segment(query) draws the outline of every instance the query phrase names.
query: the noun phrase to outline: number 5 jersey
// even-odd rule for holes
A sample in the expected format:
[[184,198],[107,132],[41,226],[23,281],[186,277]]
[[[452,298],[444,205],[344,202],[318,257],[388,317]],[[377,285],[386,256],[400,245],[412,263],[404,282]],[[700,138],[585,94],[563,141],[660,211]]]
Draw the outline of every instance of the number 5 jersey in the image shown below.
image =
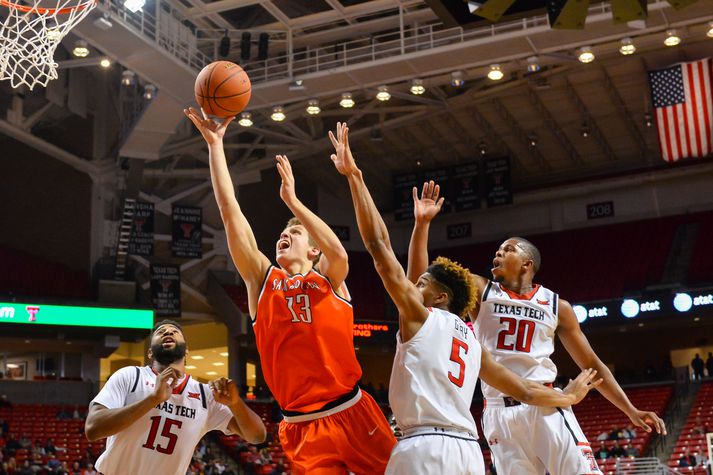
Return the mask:
[[414,336],[406,342],[402,342],[400,332],[397,336],[397,347],[392,369],[389,391],[389,401],[399,427],[405,432],[418,427],[433,429],[446,429],[469,432],[476,438],[477,430],[470,408],[481,365],[481,348],[473,333],[459,317],[447,311],[430,307],[428,318]]
[[[557,375],[557,368],[550,358],[554,350],[554,337],[558,322],[557,310],[558,304],[558,294],[537,284],[529,294],[521,295],[502,287],[499,283],[489,281],[483,294],[478,315],[474,325],[474,330],[479,342],[489,351],[496,361],[523,378],[534,382],[547,383],[553,382]],[[508,396],[483,382],[482,388],[485,399]]]
[[[214,430],[220,430],[229,434],[228,425],[233,416],[226,406],[215,401],[209,386],[194,380],[187,374],[174,386],[173,393],[167,401],[160,403],[126,429],[108,438],[106,450],[98,459],[96,465],[97,470],[105,475],[146,474],[185,474],[188,468],[196,446],[205,433]],[[154,392],[157,375],[152,368],[129,366],[121,369],[112,375],[91,404],[99,404],[109,409],[122,408],[144,399]]]

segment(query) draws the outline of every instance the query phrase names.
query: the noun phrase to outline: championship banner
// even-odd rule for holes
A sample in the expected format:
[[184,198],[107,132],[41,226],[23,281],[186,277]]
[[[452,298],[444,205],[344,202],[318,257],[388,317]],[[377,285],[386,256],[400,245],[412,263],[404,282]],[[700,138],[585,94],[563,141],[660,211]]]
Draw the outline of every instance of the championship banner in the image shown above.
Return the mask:
[[129,242],[128,253],[132,255],[143,256],[152,256],[154,251],[154,203],[137,202],[134,215],[131,226]]
[[480,209],[479,178],[479,162],[474,162],[466,164],[460,165],[453,167],[453,183],[451,187],[453,198],[454,208],[456,212]]
[[486,192],[487,206],[490,207],[512,204],[512,196],[510,182],[510,161],[509,157],[497,157],[493,158],[488,158],[484,159],[484,169]]
[[393,176],[394,193],[394,211],[395,219],[399,221],[413,218],[413,205],[412,188],[422,186],[423,182],[419,178],[418,173],[408,173]]
[[189,258],[202,258],[202,208],[182,206],[173,206],[172,211],[172,253],[174,257]]
[[152,264],[150,268],[151,277],[150,278],[151,298],[156,317],[181,317],[181,293],[180,270],[180,266]]

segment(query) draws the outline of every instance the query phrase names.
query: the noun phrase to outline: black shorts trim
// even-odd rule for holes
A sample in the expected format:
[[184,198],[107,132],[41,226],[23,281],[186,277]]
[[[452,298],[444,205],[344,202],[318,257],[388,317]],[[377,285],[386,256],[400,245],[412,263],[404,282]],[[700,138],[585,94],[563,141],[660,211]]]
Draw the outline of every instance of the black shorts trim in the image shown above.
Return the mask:
[[350,392],[339,398],[326,404],[320,408],[314,411],[306,412],[291,411],[280,409],[284,416],[292,417],[308,415],[326,411],[341,405],[349,401],[355,397],[359,391],[359,387],[355,386]]
[[448,434],[438,433],[429,433],[417,434],[409,436],[402,437],[396,440],[400,441],[422,436],[439,436],[452,438],[462,440],[474,442],[478,443],[478,440],[473,438],[463,437]]

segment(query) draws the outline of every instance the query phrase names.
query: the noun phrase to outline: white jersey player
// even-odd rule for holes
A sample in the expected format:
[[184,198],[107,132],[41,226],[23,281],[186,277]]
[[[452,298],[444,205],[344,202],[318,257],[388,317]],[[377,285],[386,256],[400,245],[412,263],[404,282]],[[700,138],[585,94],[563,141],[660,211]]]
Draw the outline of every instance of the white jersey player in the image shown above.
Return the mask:
[[204,434],[212,430],[220,430],[227,434],[238,434],[253,444],[265,440],[265,428],[260,418],[240,400],[235,383],[224,378],[203,385],[184,372],[186,346],[181,329],[176,322],[162,321],[154,329],[148,355],[153,365],[144,367],[125,367],[114,373],[91,403],[85,427],[87,438],[92,441],[108,436],[106,449],[96,462],[97,471],[105,475],[134,474],[186,474],[196,446]]
[[[476,335],[484,350],[491,352],[494,359],[521,377],[542,385],[551,385],[557,375],[557,369],[550,357],[554,350],[554,337],[557,332],[563,344],[580,368],[595,368],[604,379],[599,390],[608,400],[628,415],[633,423],[650,432],[652,424],[658,433],[666,434],[665,424],[655,413],[639,410],[633,406],[608,369],[595,354],[581,330],[570,304],[548,289],[532,283],[542,260],[536,247],[523,238],[510,238],[499,247],[493,262],[492,281],[476,275],[471,275],[482,292],[481,300],[470,313]],[[483,389],[486,405],[483,417],[483,430],[494,456],[496,469],[500,475],[568,475],[601,474],[587,441],[568,405],[553,409],[534,407],[511,392],[497,387],[484,379]],[[424,269],[428,260],[427,250],[428,228],[443,202],[437,184],[425,183],[421,198],[414,192],[416,222],[409,250],[409,269]]]
[[518,377],[494,361],[481,347],[472,332],[458,316],[472,307],[476,300],[476,290],[468,270],[445,258],[438,258],[413,284],[406,276],[391,247],[387,229],[372,199],[348,147],[348,128],[338,123],[337,154],[332,156],[337,170],[348,178],[360,233],[386,289],[399,311],[399,332],[397,338],[397,351],[392,370],[389,398],[397,423],[404,433],[392,452],[385,474],[417,474],[480,475],[485,474],[482,456],[477,440],[477,429],[469,409],[478,375],[491,385],[533,403],[554,406],[573,404],[582,399],[590,389],[600,383],[593,381],[595,371],[586,370],[562,393]]

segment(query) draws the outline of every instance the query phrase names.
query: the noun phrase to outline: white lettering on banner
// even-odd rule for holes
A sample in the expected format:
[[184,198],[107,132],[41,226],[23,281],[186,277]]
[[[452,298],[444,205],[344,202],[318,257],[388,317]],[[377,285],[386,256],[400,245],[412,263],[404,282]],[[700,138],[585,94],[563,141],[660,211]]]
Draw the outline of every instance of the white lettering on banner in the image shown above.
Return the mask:
[[592,318],[597,317],[603,317],[608,316],[607,309],[607,307],[598,307],[590,309],[589,309],[588,313],[588,317]]
[[698,296],[693,299],[693,306],[712,305],[713,303],[713,295],[709,294],[710,295],[704,295]]
[[655,311],[660,310],[660,302],[657,300],[649,302],[645,302],[640,305],[640,311],[644,312],[649,311]]
[[14,308],[12,307],[0,307],[0,318],[14,318]]

